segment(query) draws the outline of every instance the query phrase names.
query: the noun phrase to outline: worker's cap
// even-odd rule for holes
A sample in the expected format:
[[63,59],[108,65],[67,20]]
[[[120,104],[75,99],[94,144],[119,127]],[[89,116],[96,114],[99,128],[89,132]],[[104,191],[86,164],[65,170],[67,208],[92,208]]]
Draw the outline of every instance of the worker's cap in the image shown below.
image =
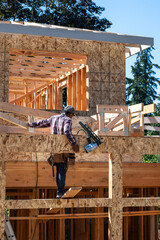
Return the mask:
[[73,107],[70,105],[69,105],[65,107],[64,110],[65,113],[72,113],[75,117],[75,111],[74,107]]

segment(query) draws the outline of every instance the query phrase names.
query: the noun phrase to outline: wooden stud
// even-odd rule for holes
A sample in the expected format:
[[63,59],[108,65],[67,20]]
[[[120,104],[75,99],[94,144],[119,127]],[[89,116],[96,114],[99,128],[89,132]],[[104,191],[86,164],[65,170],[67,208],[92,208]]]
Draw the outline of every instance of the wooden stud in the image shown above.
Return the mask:
[[67,83],[68,81],[67,88],[67,105],[72,105],[72,97],[73,99],[72,92],[72,75],[69,75],[67,78]]
[[86,68],[85,66],[82,70],[82,111],[86,111],[87,109],[87,100],[86,96],[87,92],[86,94],[87,89],[86,82]]
[[4,156],[4,152],[0,151],[0,239],[4,239],[5,220],[5,193],[6,177],[5,165]]
[[81,103],[82,97],[81,88],[82,84],[81,77],[82,73],[81,75],[81,70],[78,70],[76,73],[76,110],[81,110]]
[[[60,219],[59,222],[59,240],[65,240],[65,220],[64,219]],[[64,214],[65,213],[65,209],[61,209],[60,212],[60,214]]]
[[[112,200],[112,207],[113,208],[109,207],[108,215],[109,213],[109,225],[108,234],[109,240],[123,239],[122,238],[122,213],[123,209],[122,198],[122,162],[121,155],[115,151],[110,154],[109,163],[109,198],[113,199]],[[118,172],[119,174],[117,175],[116,173]]]
[[[95,238],[96,240],[100,240],[104,239],[104,218],[98,218],[96,219],[95,220]],[[98,188],[98,192],[96,196],[94,197],[104,197],[104,188],[100,187]],[[100,208],[95,208],[95,212],[97,213],[101,213],[104,212],[104,208],[102,207]]]
[[[142,220],[144,220],[143,216],[140,216],[139,219],[139,240],[143,240],[144,238],[144,230],[143,225],[144,227],[144,221]],[[139,191],[139,196],[142,197],[143,197],[143,188],[140,188]],[[143,211],[143,207],[140,207],[139,210],[142,211]]]
[[5,113],[0,112],[0,119],[2,119],[6,121],[14,124],[18,126],[26,129],[27,127],[27,123],[23,122],[24,121],[18,120],[18,119],[11,116]]
[[58,110],[62,110],[63,108],[62,104],[63,106],[62,102],[63,98],[62,100],[62,88],[58,88],[57,91],[58,91],[57,94],[57,108]]
[[58,85],[56,81],[54,84],[54,109],[57,110],[58,108],[58,101],[57,103],[58,92],[57,85]]
[[73,79],[72,86],[72,97],[73,95],[72,100],[72,105],[77,111],[76,106],[76,73],[77,72],[73,73],[73,77],[72,81]]

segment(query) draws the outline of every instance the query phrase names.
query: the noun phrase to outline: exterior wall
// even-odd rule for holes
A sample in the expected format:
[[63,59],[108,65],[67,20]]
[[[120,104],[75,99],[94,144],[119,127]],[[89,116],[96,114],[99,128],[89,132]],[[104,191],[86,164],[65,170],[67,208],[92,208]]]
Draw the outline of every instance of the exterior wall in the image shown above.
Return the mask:
[[4,34],[0,34],[0,101],[5,102],[9,101],[8,100],[8,96],[9,92],[8,93],[9,85],[9,73],[8,69],[9,65],[9,54],[7,48],[6,39],[6,35]]
[[8,102],[9,75],[8,67],[9,67],[8,60],[9,62],[9,49],[32,50],[46,51],[59,52],[81,54],[87,55],[88,59],[88,67],[89,71],[88,74],[89,84],[88,88],[89,94],[89,115],[94,114],[96,109],[96,104],[119,105],[125,105],[125,47],[123,44],[89,41],[81,41],[69,39],[56,38],[50,37],[13,34],[0,34],[0,101]]

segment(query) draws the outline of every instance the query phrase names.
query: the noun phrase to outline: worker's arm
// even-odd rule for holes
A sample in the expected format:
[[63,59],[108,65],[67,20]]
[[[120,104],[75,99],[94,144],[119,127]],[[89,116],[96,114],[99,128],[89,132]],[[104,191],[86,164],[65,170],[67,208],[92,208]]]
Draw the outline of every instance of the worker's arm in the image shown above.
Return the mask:
[[40,128],[46,127],[50,127],[51,118],[47,119],[44,119],[37,122],[29,123],[30,128],[31,127]]

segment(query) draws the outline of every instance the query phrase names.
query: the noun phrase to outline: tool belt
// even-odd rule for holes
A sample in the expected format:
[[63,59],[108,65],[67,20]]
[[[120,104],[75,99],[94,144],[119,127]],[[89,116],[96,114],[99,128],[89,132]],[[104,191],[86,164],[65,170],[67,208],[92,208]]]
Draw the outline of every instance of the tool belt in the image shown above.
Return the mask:
[[59,153],[53,154],[51,153],[48,159],[47,160],[50,166],[51,164],[52,168],[52,173],[54,178],[54,165],[56,165],[56,163],[67,163],[67,165],[74,165],[75,163],[75,153],[63,153],[57,154]]

